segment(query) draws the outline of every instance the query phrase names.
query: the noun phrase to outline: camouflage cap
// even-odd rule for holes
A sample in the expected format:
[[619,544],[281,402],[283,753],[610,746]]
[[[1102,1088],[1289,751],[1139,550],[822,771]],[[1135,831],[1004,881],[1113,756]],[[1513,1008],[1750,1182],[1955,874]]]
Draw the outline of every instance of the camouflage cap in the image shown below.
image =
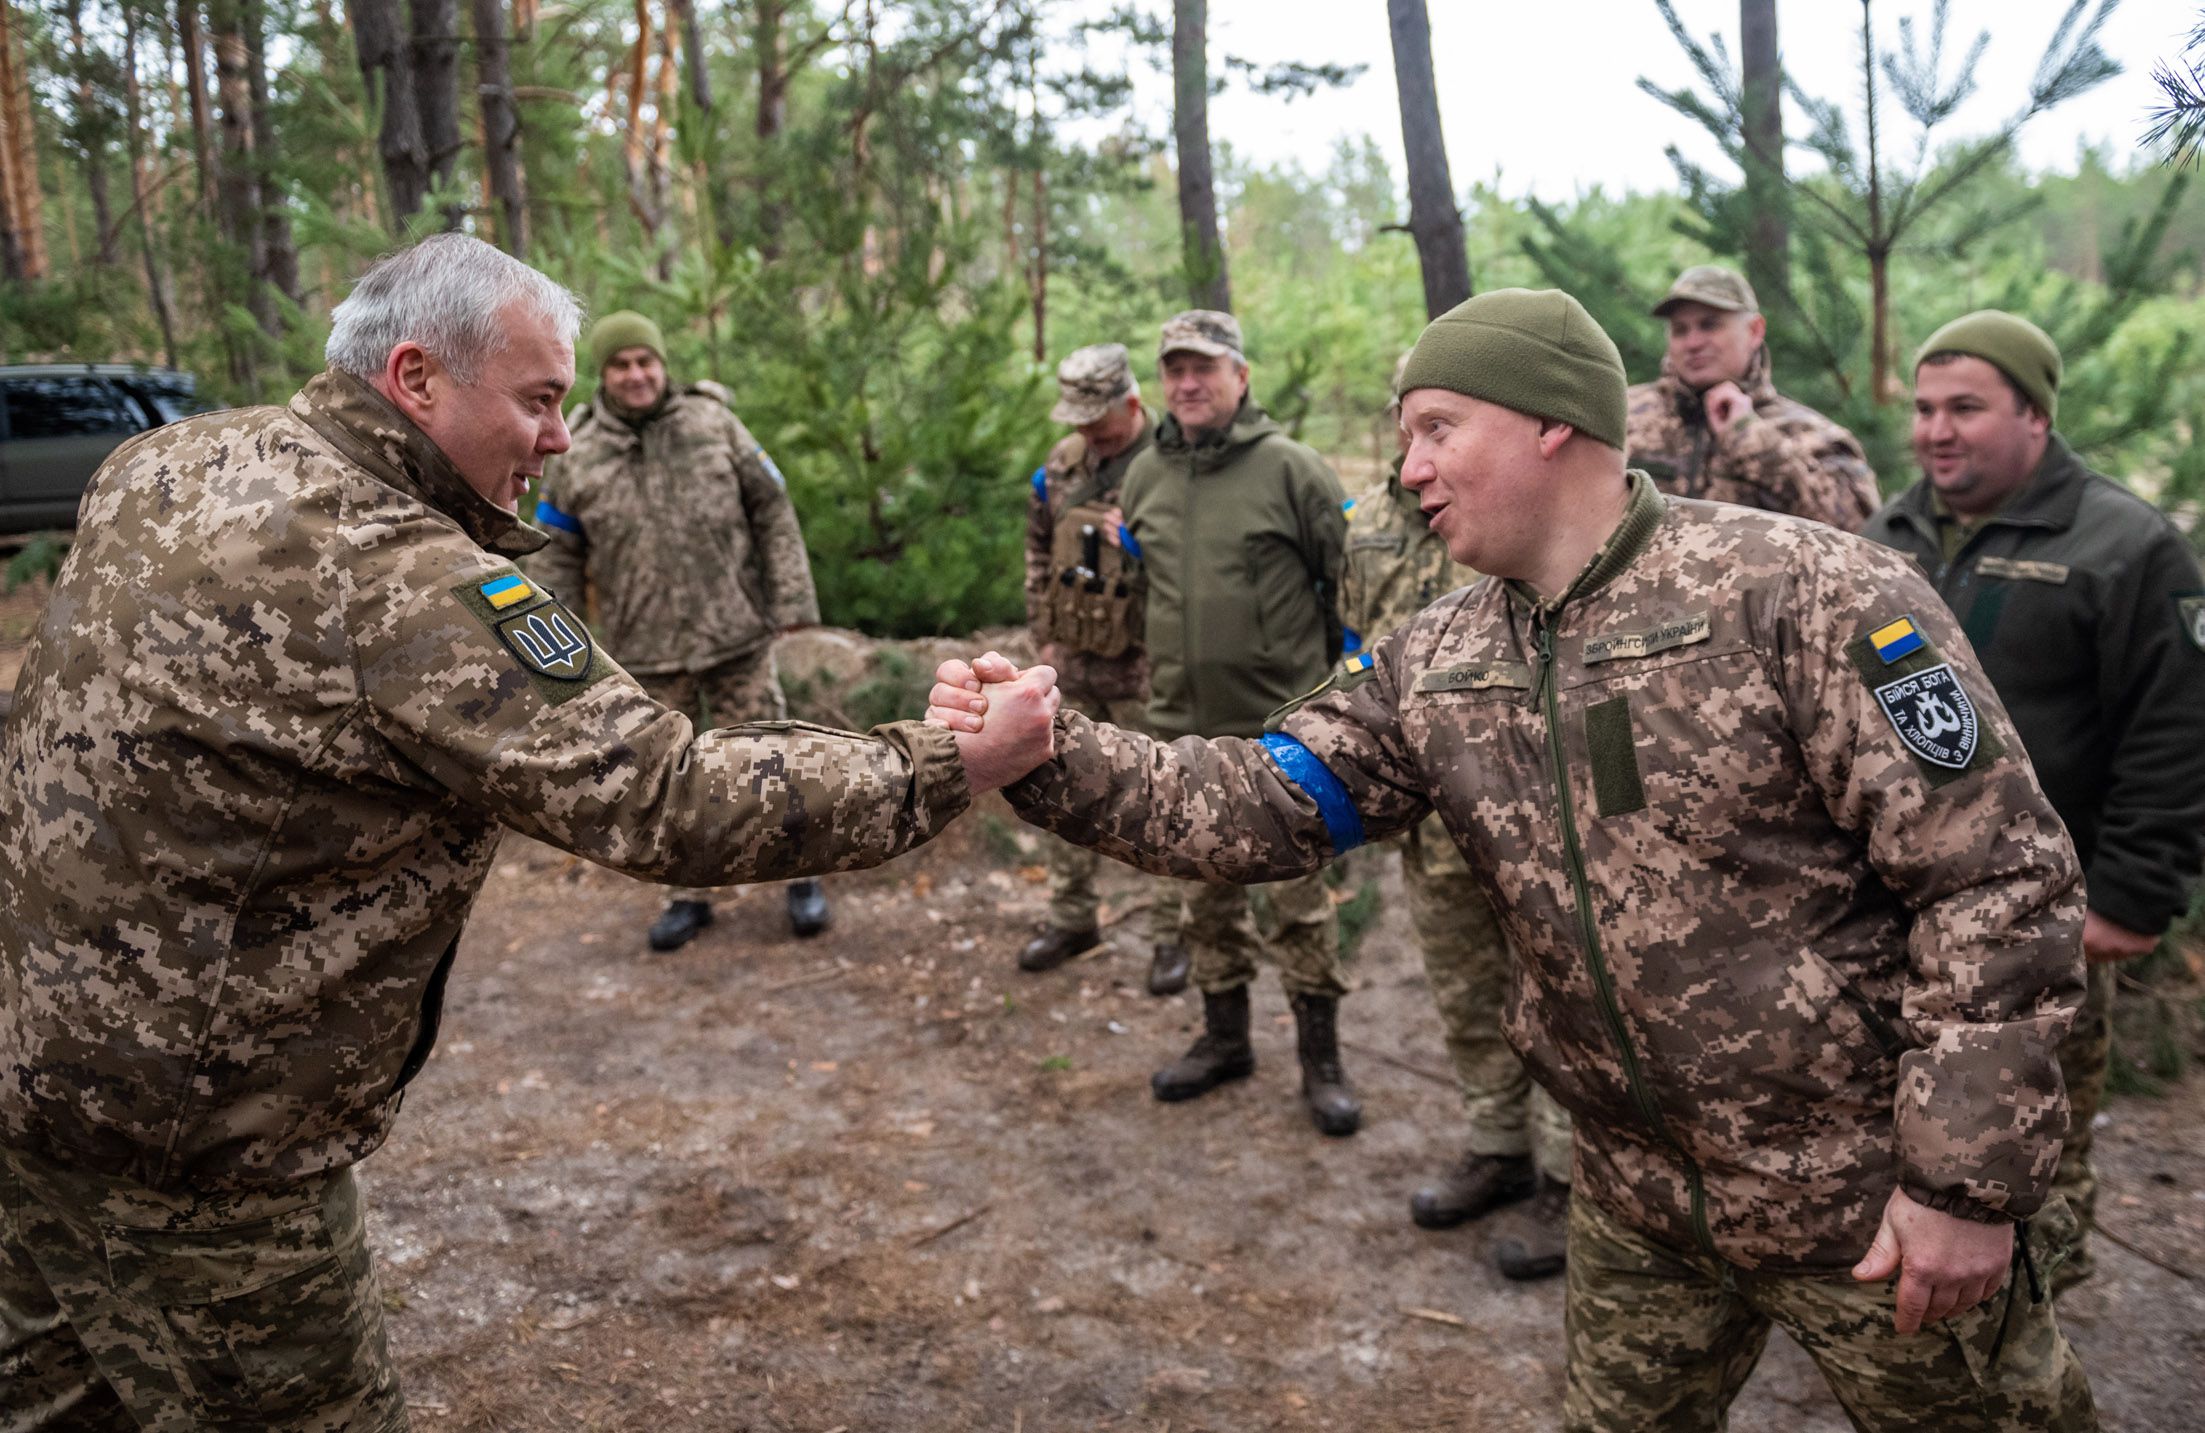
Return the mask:
[[1718,265],[1700,265],[1687,269],[1679,276],[1663,299],[1650,312],[1657,317],[1667,317],[1671,309],[1682,302],[1693,302],[1726,312],[1756,313],[1760,311],[1757,297],[1747,280],[1737,272]]
[[1113,404],[1136,391],[1128,350],[1123,344],[1111,343],[1083,347],[1064,358],[1057,371],[1060,396],[1050,415],[1052,421],[1076,427],[1092,423],[1103,417]]
[[1245,361],[1242,332],[1237,320],[1229,313],[1207,310],[1190,310],[1177,314],[1163,325],[1158,350],[1159,362],[1173,352],[1187,351],[1212,356],[1229,357],[1244,365]]

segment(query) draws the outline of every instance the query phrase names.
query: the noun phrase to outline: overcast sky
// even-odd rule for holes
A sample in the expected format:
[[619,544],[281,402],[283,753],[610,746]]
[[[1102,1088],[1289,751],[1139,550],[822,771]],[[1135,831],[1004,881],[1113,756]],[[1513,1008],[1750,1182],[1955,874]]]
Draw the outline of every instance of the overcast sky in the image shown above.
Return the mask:
[[[1664,147],[1676,142],[1703,160],[1716,155],[1696,128],[1635,88],[1641,74],[1672,88],[1697,79],[1649,0],[1428,0],[1442,116],[1456,186],[1498,175],[1502,192],[1565,200],[1590,187],[1660,189],[1675,185]],[[1226,53],[1265,63],[1291,59],[1367,65],[1355,84],[1293,102],[1255,96],[1236,84],[1212,104],[1211,137],[1247,158],[1322,168],[1339,137],[1369,134],[1401,172],[1400,129],[1384,0],[1210,0],[1212,66]],[[2126,0],[2108,22],[2101,41],[2125,72],[2037,119],[2022,132],[2021,157],[2032,169],[2071,169],[2080,143],[2110,142],[2121,155],[2134,152],[2156,90],[2148,77],[2158,60],[2173,57],[2201,14],[2197,0]],[[2022,102],[2028,79],[2068,0],[1952,0],[1945,64],[1949,75],[1980,31],[1992,32],[1975,95],[1939,132],[1946,139],[1990,131]],[[1809,93],[1845,102],[1857,114],[1859,5],[1853,0],[1783,0],[1778,9],[1785,65]],[[1719,32],[1737,56],[1738,0],[1676,0],[1677,11],[1697,35]],[[1899,17],[1910,16],[1926,31],[1932,0],[1880,0],[1873,12],[1880,47],[1897,48]],[[1137,73],[1141,108],[1152,130],[1169,133],[1169,79]],[[1913,126],[1893,104],[1883,114],[1901,143],[1911,146]],[[1786,134],[1797,136],[1805,123],[1787,99]],[[1092,13],[1108,12],[1115,0],[1081,0]]]

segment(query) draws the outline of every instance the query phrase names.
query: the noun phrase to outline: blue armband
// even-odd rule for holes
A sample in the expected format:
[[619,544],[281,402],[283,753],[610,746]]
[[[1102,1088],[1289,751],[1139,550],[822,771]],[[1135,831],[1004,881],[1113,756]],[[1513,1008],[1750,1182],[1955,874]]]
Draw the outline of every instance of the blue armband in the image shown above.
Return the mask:
[[582,535],[583,529],[579,520],[561,510],[545,499],[539,499],[534,512],[534,520],[538,525],[577,536]]
[[1260,742],[1284,776],[1315,800],[1336,857],[1365,843],[1365,834],[1360,815],[1343,784],[1302,742],[1281,732],[1263,736]]
[[1032,475],[1031,483],[1035,500],[1046,503],[1047,499],[1046,472],[1046,465],[1036,469]]
[[1342,631],[1344,656],[1351,656],[1361,652],[1363,645],[1363,640],[1360,634],[1354,629],[1343,625]]
[[1140,545],[1125,525],[1120,524],[1118,528],[1121,549],[1134,560],[1140,561],[1143,555]]

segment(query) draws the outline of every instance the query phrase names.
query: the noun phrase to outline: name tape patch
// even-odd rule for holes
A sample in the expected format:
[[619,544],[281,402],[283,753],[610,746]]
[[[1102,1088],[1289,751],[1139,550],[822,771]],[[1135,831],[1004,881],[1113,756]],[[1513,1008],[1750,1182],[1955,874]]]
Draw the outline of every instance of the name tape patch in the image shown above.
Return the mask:
[[1710,612],[1703,611],[1667,621],[1645,630],[1605,634],[1586,640],[1582,660],[1588,665],[1616,659],[1644,657],[1675,648],[1707,641],[1712,633]]
[[1528,664],[1514,661],[1495,661],[1482,663],[1466,663],[1444,668],[1429,669],[1419,674],[1412,684],[1412,691],[1418,693],[1469,691],[1497,688],[1528,690],[1532,687],[1532,669]]
[[2035,560],[2012,559],[1986,555],[1977,562],[1976,571],[1980,576],[2025,581],[2031,581],[2053,585],[2063,585],[2068,581],[2071,569],[2068,565]]

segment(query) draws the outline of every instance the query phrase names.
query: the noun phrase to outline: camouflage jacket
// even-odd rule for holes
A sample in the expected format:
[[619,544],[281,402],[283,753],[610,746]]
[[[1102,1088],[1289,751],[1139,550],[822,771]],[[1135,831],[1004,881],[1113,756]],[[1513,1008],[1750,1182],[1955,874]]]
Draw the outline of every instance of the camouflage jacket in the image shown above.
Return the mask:
[[2077,860],[1966,640],[1911,564],[1852,535],[1725,505],[1665,499],[1639,474],[1628,516],[1568,591],[1550,603],[1491,578],[1444,599],[1323,685],[1260,740],[1158,743],[1061,713],[1058,756],[1006,793],[1026,820],[1150,870],[1217,881],[1268,881],[1306,873],[1363,839],[1391,836],[1436,809],[1492,899],[1516,962],[1503,1027],[1532,1072],[1577,1119],[1578,1188],[1656,1239],[1750,1268],[1837,1273],[1863,1256],[1894,1186],[1931,1207],[1982,1220],[2029,1217],[2047,1195],[2068,1113],[2054,1050],[2082,997]]
[[1345,563],[1341,586],[1340,609],[1350,651],[1373,645],[1447,593],[1475,581],[1479,574],[1452,561],[1443,540],[1432,531],[1416,496],[1400,485],[1400,459],[1396,458],[1387,483],[1371,488],[1349,506]]
[[324,373],[289,404],[191,417],[131,441],[110,457],[87,492],[76,541],[26,656],[23,696],[0,745],[0,1141],[56,1162],[175,1190],[269,1186],[353,1162],[383,1140],[403,1087],[429,1055],[452,954],[505,824],[594,861],[646,878],[693,885],[781,878],[880,863],[941,829],[970,799],[953,738],[910,722],[864,738],[780,721],[699,734],[591,647],[586,628],[517,573],[511,559],[542,539],[473,493],[435,445],[362,381]]
[[1950,560],[1945,557],[1944,526],[1926,481],[1907,490],[1871,520],[1864,534],[1910,555],[1924,568],[1976,648],[2082,858],[2090,907],[2125,929],[2156,935],[2186,909],[2205,849],[2205,577],[2189,544],[2158,509],[2121,486],[2090,471],[2056,433],[2030,482],[1996,513],[1969,532]]
[[572,449],[547,463],[534,520],[551,540],[526,566],[530,575],[580,609],[586,585],[595,598],[598,625],[613,655],[626,669],[645,675],[700,672],[768,645],[777,631],[820,620],[813,582],[796,514],[778,470],[731,409],[718,385],[696,384],[635,424],[615,413],[601,391],[575,422]]
[[[1075,432],[1059,441],[1033,476],[1025,546],[1025,595],[1029,622],[1034,622],[1051,576],[1051,554],[1058,526],[1068,509],[1092,502],[1114,505],[1132,461],[1152,445],[1154,431],[1145,423],[1133,442],[1113,458],[1098,463],[1082,437]],[[1070,695],[1108,701],[1131,699],[1145,695],[1148,685],[1146,650],[1139,646],[1119,657],[1108,659],[1052,644],[1043,657],[1057,667],[1060,685]]]
[[1673,495],[1726,502],[1809,518],[1848,531],[1857,531],[1881,503],[1876,479],[1855,436],[1818,412],[1779,394],[1771,381],[1767,347],[1755,353],[1740,384],[1753,403],[1753,413],[1719,437],[1710,427],[1700,395],[1677,379],[1665,359],[1661,379],[1630,388],[1627,441],[1629,463],[1650,473],[1662,488]]
[[1345,536],[1344,493],[1328,465],[1312,450],[1286,436],[1251,397],[1245,401],[1230,428],[1195,444],[1169,415],[1159,424],[1154,445],[1133,462],[1122,491],[1129,550],[1140,559],[1147,584],[1146,646],[1151,664],[1150,721],[1167,734],[1255,734],[1268,713],[1318,681],[1339,654],[1338,588]]

